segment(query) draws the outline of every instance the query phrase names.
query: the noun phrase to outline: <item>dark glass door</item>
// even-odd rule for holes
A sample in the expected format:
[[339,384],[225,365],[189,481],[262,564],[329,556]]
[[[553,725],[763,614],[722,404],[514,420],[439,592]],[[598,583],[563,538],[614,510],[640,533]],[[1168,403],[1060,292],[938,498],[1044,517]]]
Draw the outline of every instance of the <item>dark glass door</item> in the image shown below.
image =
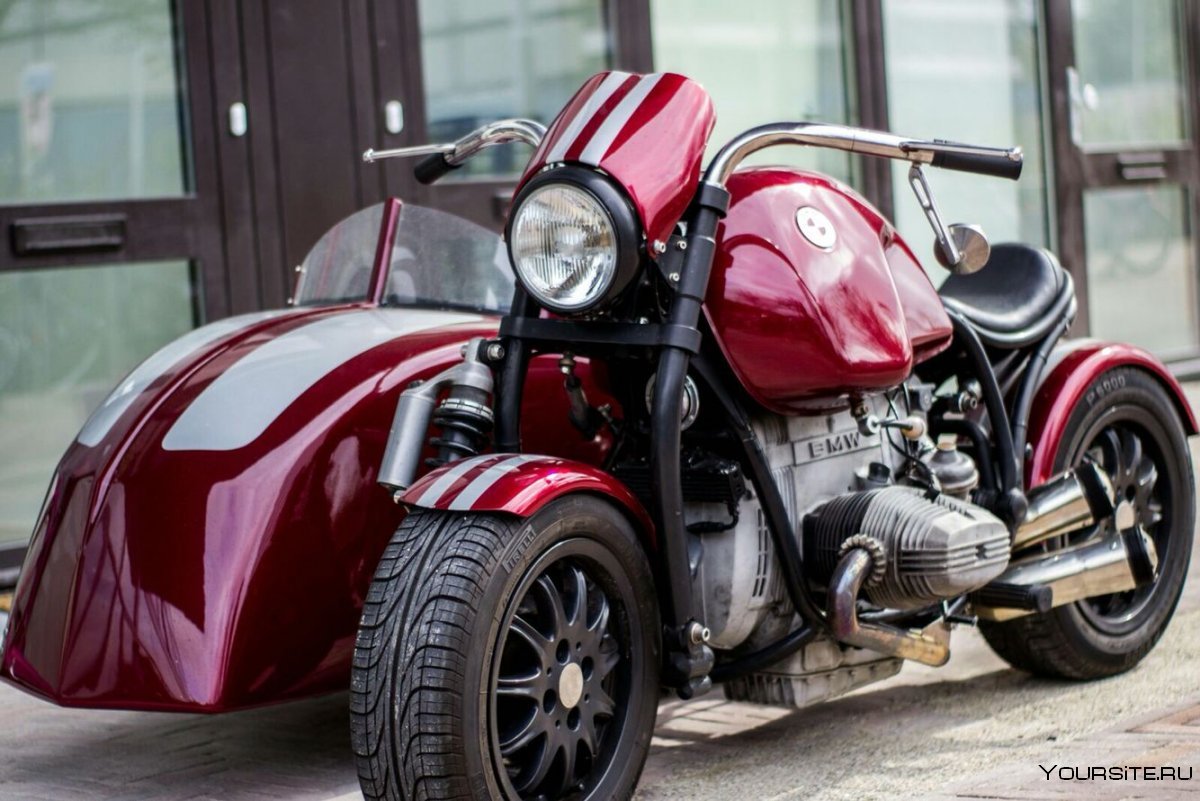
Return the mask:
[[1200,303],[1197,292],[1198,245],[1197,224],[1200,220],[1200,147],[1197,143],[1200,8],[1187,0],[1076,0],[1048,5],[1052,94],[1054,99],[1060,235],[1065,259],[1077,275],[1082,303],[1081,324],[1085,321],[1092,335],[1139,344],[1168,359],[1195,358],[1200,351]]
[[9,0],[0,8],[0,158],[0,436],[0,574],[16,560],[31,531],[55,463],[94,406],[126,372],[161,345],[209,317],[228,312],[209,94],[187,76],[208,76],[210,65],[203,35],[209,25],[204,5],[166,0]]

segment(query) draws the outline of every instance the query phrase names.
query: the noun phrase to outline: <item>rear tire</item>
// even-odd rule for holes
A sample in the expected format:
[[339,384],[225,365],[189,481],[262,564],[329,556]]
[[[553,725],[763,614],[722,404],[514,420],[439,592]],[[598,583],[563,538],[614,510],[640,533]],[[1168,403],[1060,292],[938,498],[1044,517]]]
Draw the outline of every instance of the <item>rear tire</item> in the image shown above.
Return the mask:
[[[1038,675],[1079,680],[1108,677],[1131,669],[1152,650],[1167,627],[1179,599],[1190,560],[1194,527],[1194,480],[1186,434],[1171,397],[1154,377],[1136,368],[1118,368],[1102,373],[1090,386],[1069,419],[1055,463],[1056,471],[1064,470],[1091,454],[1109,475],[1120,496],[1154,540],[1159,558],[1154,583],[1134,591],[1089,599],[1006,622],[979,621],[981,632],[993,650],[1012,666]],[[1109,523],[1048,544],[1047,551],[1073,545],[1113,524]]]
[[367,799],[619,799],[631,796],[648,752],[658,700],[659,622],[652,573],[635,530],[619,511],[598,498],[571,496],[552,503],[527,521],[501,515],[416,510],[406,518],[384,553],[365,604],[352,667],[351,730],[362,789]]

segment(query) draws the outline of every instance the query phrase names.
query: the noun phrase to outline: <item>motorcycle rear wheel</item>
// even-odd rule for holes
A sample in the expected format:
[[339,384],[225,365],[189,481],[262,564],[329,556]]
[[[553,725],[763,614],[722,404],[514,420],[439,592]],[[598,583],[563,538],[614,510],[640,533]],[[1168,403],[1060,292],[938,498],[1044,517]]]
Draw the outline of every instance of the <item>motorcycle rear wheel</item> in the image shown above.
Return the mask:
[[[1195,508],[1193,471],[1185,430],[1171,399],[1156,378],[1135,368],[1117,368],[1100,375],[1089,387],[1069,419],[1055,463],[1056,472],[1077,464],[1088,455],[1107,472],[1118,494],[1118,502],[1128,504],[1137,523],[1143,526],[1155,542],[1158,564],[1153,583],[1133,591],[1097,597],[1004,622],[980,621],[980,630],[993,651],[1016,668],[1044,676],[1080,680],[1108,677],[1131,669],[1151,651],[1165,631],[1181,595],[1190,560],[1194,532]],[[1045,544],[1047,552],[1079,543],[1090,537],[1102,536],[1109,523]]]
[[659,622],[653,577],[638,535],[619,511],[597,497],[573,496],[554,502],[527,521],[501,515],[416,510],[405,519],[385,551],[366,600],[352,666],[351,731],[362,788],[366,799],[619,799],[631,796],[648,752],[658,700]]

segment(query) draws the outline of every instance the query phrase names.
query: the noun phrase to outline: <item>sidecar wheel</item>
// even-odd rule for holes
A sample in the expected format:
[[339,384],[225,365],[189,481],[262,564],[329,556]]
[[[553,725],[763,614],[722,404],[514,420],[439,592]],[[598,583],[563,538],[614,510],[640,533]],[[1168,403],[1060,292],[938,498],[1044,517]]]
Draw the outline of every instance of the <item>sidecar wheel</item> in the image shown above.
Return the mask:
[[631,796],[648,752],[658,700],[659,621],[653,577],[637,533],[621,513],[598,497],[573,496],[554,502],[527,521],[503,515],[416,510],[406,518],[387,547],[366,599],[352,667],[351,729],[362,789],[367,799],[624,799]]
[[[1179,599],[1190,560],[1194,528],[1194,481],[1186,434],[1174,405],[1160,384],[1151,375],[1131,367],[1108,371],[1094,381],[1069,419],[1055,463],[1055,471],[1064,470],[1089,456],[1107,472],[1128,515],[1153,538],[1159,563],[1152,583],[1132,591],[1091,598],[1050,610],[1000,623],[980,621],[980,630],[993,650],[1014,667],[1044,676],[1081,680],[1111,676],[1131,669],[1151,651],[1167,627]],[[1048,551],[1071,546],[1111,531],[1112,521],[1045,544]]]

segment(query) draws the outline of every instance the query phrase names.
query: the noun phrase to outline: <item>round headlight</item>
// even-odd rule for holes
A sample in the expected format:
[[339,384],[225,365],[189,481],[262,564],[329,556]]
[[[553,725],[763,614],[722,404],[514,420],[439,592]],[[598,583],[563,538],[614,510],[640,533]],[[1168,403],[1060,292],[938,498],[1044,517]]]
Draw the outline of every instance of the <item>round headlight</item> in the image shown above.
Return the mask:
[[618,273],[618,237],[612,217],[600,200],[586,189],[568,183],[547,183],[522,198],[511,222],[509,244],[515,272],[526,289],[538,303],[555,312],[576,312],[586,310],[604,300]]

